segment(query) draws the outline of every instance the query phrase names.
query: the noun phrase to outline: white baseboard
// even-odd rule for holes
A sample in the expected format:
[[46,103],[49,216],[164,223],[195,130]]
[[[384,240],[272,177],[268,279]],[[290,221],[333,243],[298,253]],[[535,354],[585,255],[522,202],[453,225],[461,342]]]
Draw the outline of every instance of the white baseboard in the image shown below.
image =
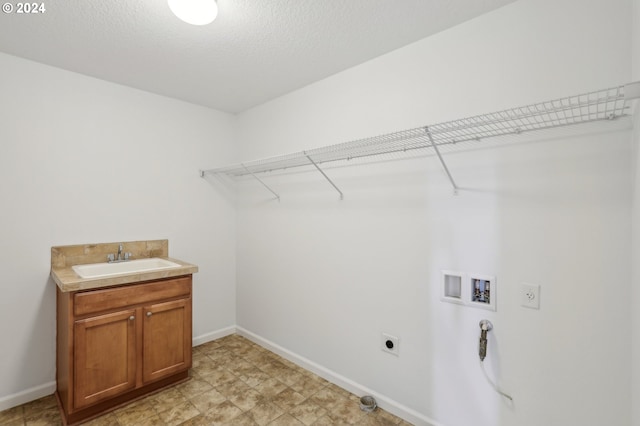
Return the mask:
[[370,395],[375,398],[379,407],[415,425],[426,426],[445,426],[440,423],[421,414],[412,409],[401,404],[384,395],[374,391],[351,380],[316,363],[253,333],[241,327],[236,326],[236,333],[264,347],[301,367],[306,369],[352,393],[359,396]]
[[56,390],[56,382],[52,381],[23,391],[0,398],[0,411],[1,411],[38,399],[53,394]]
[[192,346],[197,346],[232,334],[236,333],[236,326],[231,326],[223,329],[218,330],[204,334],[199,336],[193,337],[192,342]]

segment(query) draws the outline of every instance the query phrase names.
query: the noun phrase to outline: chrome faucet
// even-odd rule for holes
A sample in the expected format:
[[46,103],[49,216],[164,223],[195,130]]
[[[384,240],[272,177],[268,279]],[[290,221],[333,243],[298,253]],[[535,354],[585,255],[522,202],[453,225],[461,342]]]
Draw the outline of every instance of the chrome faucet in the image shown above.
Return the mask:
[[117,255],[115,254],[108,254],[107,257],[107,262],[109,263],[113,263],[122,262],[130,260],[131,256],[131,252],[124,252],[123,254],[123,245],[119,244]]

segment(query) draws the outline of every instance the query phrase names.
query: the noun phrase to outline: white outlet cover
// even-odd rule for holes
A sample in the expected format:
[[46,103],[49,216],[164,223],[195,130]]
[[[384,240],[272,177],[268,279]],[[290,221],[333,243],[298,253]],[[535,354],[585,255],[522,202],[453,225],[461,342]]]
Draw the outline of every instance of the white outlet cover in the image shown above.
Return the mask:
[[[385,352],[392,354],[399,357],[399,338],[382,332],[381,337],[381,349]],[[387,347],[387,342],[391,342],[392,348]]]
[[540,286],[532,284],[522,283],[521,286],[521,306],[533,309],[540,309]]

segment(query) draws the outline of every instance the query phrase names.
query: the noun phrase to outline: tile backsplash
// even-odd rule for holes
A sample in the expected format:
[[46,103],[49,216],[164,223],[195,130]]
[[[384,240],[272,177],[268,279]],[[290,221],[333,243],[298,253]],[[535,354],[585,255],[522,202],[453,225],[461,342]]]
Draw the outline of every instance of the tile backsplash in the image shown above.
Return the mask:
[[168,257],[168,240],[162,240],[134,241],[128,241],[105,243],[58,246],[51,247],[51,268],[61,268],[81,264],[105,262],[108,254],[117,253],[120,244],[123,244],[123,252],[130,252],[133,259],[156,257]]

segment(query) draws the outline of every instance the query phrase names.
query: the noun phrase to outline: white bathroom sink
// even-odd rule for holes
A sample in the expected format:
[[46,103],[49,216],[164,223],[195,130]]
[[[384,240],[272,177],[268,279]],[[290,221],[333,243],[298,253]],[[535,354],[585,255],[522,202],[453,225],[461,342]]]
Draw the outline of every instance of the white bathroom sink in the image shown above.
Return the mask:
[[165,259],[157,258],[145,258],[116,263],[100,263],[76,265],[71,267],[75,273],[82,278],[99,278],[117,275],[156,271],[176,268],[182,266],[178,264]]

